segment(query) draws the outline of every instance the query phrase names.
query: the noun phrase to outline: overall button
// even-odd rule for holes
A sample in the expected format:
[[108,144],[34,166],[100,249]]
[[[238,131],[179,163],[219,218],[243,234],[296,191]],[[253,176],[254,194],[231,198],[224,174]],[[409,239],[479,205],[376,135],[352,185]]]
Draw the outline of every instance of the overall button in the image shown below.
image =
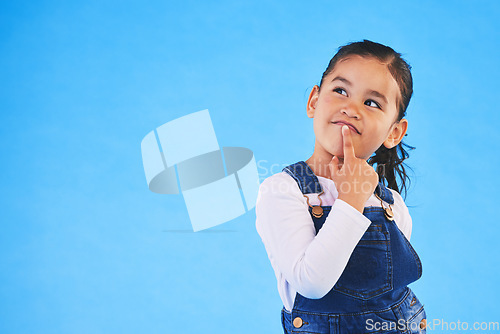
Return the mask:
[[296,317],[293,321],[293,323],[294,327],[299,328],[303,325],[303,321],[300,317]]
[[420,323],[420,327],[421,329],[425,329],[426,327],[426,319],[422,319]]

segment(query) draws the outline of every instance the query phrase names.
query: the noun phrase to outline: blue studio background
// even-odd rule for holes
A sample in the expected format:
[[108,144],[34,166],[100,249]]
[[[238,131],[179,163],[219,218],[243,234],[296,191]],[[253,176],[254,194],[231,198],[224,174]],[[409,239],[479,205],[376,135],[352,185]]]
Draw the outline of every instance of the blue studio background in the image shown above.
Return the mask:
[[2,2],[0,12],[0,124],[1,134],[0,333],[281,333],[281,304],[272,267],[255,228],[255,210],[215,228],[193,233],[182,195],[159,195],[148,191],[141,159],[140,142],[148,132],[170,120],[208,108],[220,146],[241,146],[253,150],[262,180],[288,164],[309,158],[315,145],[311,119],[306,117],[305,106],[309,92],[318,81],[338,46],[365,38],[391,46],[413,66],[414,94],[408,110],[409,130],[405,142],[416,147],[407,163],[414,169],[407,201],[413,220],[412,243],[423,261],[423,277],[411,286],[426,307],[428,320],[461,321],[499,321],[499,223],[496,210],[500,144],[498,102],[499,1],[317,1],[307,4],[302,1],[179,1],[99,1],[56,1]]

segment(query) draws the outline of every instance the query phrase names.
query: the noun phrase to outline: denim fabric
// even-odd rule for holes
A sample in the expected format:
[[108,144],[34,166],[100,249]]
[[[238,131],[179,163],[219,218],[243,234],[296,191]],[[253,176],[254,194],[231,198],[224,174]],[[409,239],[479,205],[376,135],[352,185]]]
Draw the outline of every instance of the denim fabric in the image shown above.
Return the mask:
[[[419,323],[426,318],[424,307],[407,285],[419,279],[422,274],[422,266],[419,257],[396,223],[387,219],[382,207],[365,207],[363,213],[372,222],[355,248],[342,274],[332,289],[321,299],[309,299],[297,292],[292,311],[288,312],[283,306],[281,314],[284,333],[406,333],[426,333],[425,329],[420,329]],[[305,162],[301,161],[282,169],[296,180],[303,194],[321,192],[321,186],[315,174]],[[380,181],[374,191],[386,204],[394,204],[394,199],[391,192]],[[317,234],[323,225],[332,207],[323,205],[323,216],[319,218],[314,217],[309,209]],[[293,326],[293,319],[298,317],[303,321],[299,327]]]
[[[420,329],[420,322],[427,317],[423,305],[410,288],[406,286],[405,293],[402,299],[385,308],[379,309],[372,311],[332,314],[327,314],[292,310],[292,314],[283,307],[281,311],[281,317],[283,329],[285,334],[296,333],[329,333],[333,334],[374,333],[380,334],[389,333],[422,334],[426,333],[426,329]],[[303,320],[303,325],[299,328],[295,328],[292,324],[292,320],[299,316]]]

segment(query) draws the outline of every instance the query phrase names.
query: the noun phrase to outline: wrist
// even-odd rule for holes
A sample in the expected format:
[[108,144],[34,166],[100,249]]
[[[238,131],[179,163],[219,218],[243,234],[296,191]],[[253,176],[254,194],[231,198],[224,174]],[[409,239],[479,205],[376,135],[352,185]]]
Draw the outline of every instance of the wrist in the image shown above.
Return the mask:
[[363,213],[364,209],[364,201],[360,200],[359,197],[345,194],[340,194],[338,197],[338,198],[347,203],[360,212]]

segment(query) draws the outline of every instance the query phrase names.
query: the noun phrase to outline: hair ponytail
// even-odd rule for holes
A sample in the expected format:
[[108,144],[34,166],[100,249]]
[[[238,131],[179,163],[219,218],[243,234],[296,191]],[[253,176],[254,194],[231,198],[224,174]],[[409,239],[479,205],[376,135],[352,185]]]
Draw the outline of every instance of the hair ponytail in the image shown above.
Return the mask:
[[[377,164],[376,169],[379,178],[384,184],[386,186],[395,190],[401,194],[404,190],[404,197],[406,197],[408,188],[411,182],[409,176],[407,175],[406,168],[412,169],[403,162],[403,161],[410,156],[408,152],[404,147],[408,148],[408,150],[412,150],[416,148],[401,142],[396,146],[390,149],[389,149],[382,145],[377,150],[372,157],[369,158],[367,162],[371,165]],[[398,185],[397,180],[398,176],[401,180],[401,186]]]

